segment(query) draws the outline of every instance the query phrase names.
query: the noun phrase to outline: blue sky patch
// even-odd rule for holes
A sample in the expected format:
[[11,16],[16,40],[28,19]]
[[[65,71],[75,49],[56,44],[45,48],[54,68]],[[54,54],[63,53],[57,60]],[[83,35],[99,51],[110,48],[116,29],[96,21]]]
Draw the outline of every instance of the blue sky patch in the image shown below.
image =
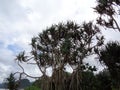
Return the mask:
[[3,42],[0,41],[0,47],[4,46],[3,45]]
[[21,48],[15,44],[11,44],[13,45],[8,45],[8,47],[7,48],[13,52],[16,53],[18,53],[23,49]]

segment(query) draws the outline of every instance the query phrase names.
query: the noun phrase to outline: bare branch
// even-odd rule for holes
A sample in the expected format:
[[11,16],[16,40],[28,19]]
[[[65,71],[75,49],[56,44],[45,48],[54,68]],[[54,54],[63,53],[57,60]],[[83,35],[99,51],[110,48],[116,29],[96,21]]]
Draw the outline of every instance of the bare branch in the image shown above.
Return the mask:
[[115,23],[117,28],[115,29],[118,29],[120,32],[120,28],[117,22],[114,18],[113,16],[110,16],[113,20]]

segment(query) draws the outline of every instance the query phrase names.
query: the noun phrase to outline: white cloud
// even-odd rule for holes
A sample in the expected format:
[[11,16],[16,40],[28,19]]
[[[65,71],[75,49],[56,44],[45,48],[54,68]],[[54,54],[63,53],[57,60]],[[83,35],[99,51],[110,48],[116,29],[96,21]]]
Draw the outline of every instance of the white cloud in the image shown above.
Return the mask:
[[0,48],[0,74],[1,72],[0,78],[0,82],[2,82],[6,76],[9,76],[7,74],[11,73],[13,69],[14,70],[18,68],[17,67],[12,65],[15,65],[14,60],[14,55],[12,51],[5,49],[7,48],[1,47]]

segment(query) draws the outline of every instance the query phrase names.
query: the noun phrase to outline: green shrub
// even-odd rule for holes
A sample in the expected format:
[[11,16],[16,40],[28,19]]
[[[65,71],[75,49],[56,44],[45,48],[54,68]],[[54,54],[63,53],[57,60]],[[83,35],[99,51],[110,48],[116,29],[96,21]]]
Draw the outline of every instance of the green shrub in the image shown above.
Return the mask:
[[24,89],[25,90],[39,90],[41,89],[35,86],[31,86]]

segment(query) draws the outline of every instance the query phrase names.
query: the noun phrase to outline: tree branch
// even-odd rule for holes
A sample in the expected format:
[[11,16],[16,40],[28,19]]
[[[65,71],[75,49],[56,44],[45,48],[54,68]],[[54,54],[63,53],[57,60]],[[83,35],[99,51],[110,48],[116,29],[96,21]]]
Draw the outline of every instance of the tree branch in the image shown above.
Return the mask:
[[110,16],[113,20],[115,23],[118,30],[120,31],[120,28],[116,20],[115,20],[113,16]]

